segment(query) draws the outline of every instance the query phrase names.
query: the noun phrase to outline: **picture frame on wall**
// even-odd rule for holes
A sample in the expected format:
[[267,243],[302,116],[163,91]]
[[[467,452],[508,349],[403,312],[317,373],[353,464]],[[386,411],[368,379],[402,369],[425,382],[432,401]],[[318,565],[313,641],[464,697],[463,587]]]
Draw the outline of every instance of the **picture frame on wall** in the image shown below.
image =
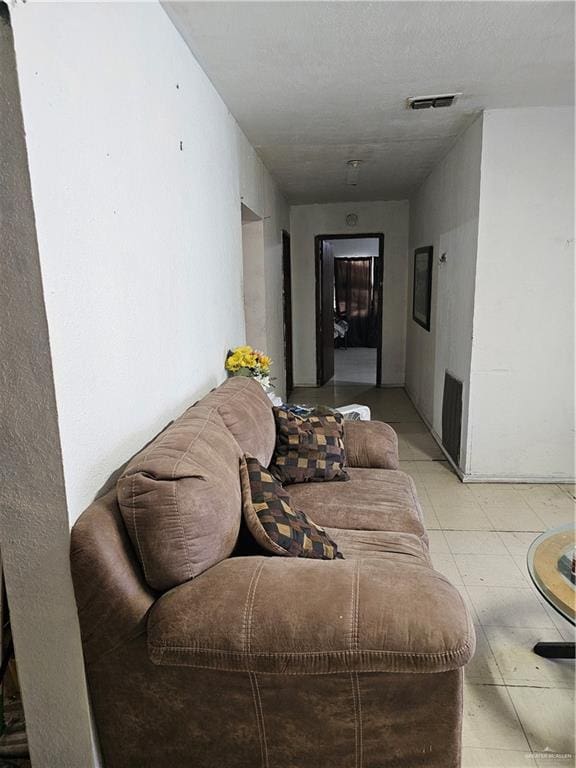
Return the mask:
[[431,311],[432,278],[433,258],[433,246],[427,246],[416,249],[414,253],[413,298],[413,304],[412,319],[427,331],[430,331]]

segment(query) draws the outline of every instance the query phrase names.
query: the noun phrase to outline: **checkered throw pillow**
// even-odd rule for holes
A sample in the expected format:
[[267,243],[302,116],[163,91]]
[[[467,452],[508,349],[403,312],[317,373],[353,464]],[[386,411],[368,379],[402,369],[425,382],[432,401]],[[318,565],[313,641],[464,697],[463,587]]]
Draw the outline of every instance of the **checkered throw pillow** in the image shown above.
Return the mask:
[[326,534],[325,530],[311,521],[306,514],[293,508],[288,494],[277,480],[254,458],[245,455],[240,467],[244,519],[251,534],[262,548],[277,555],[328,560],[343,559],[334,541]]
[[346,459],[343,438],[343,416],[337,413],[328,415],[312,416],[304,419],[280,407],[273,407],[276,423],[276,447],[270,466],[271,473],[284,484],[336,480],[348,480],[349,476],[345,469]]

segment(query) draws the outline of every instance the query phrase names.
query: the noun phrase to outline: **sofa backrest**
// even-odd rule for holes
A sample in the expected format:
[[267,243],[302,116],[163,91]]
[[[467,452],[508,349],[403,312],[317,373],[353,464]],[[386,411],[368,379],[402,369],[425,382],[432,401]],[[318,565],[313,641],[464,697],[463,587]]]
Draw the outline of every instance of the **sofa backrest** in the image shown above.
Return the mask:
[[269,465],[275,448],[276,430],[271,400],[257,381],[247,377],[231,377],[205,397],[197,404],[216,408],[224,423],[234,437],[243,452],[254,456],[264,467]]
[[[191,578],[231,554],[237,540],[241,517],[239,462],[242,453],[249,453],[268,466],[275,446],[275,426],[271,403],[259,384],[251,379],[239,377],[230,379],[186,411],[129,462],[115,489],[93,502],[77,521],[72,532],[72,563],[79,613],[85,614],[83,626],[101,613],[101,606],[89,608],[95,591],[113,595],[114,600],[127,600],[127,609],[119,609],[131,632],[139,625],[154,595]],[[135,605],[138,616],[129,616]]]
[[238,444],[223,422],[216,408],[201,402],[186,411],[129,463],[117,484],[118,503],[127,531],[143,569],[145,580],[155,590],[166,590],[193,578],[231,554],[238,538],[241,516],[241,494],[239,474],[239,464],[242,452]]

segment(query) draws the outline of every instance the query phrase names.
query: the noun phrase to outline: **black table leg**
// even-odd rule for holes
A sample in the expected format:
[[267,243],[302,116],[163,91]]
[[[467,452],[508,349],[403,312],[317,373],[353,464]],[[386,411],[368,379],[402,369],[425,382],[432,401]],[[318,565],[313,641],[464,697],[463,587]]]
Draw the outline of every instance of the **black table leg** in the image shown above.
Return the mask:
[[534,647],[534,652],[540,656],[553,659],[576,659],[576,644],[573,642],[538,642]]

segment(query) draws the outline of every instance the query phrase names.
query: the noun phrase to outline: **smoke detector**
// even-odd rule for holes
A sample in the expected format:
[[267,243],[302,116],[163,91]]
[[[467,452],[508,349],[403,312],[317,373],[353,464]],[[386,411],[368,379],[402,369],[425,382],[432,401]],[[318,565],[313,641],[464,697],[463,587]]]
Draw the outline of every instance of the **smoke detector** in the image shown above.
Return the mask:
[[462,96],[462,93],[453,93],[451,94],[444,94],[415,97],[408,97],[406,104],[408,109],[418,110],[422,109],[448,107],[452,106],[458,97]]

